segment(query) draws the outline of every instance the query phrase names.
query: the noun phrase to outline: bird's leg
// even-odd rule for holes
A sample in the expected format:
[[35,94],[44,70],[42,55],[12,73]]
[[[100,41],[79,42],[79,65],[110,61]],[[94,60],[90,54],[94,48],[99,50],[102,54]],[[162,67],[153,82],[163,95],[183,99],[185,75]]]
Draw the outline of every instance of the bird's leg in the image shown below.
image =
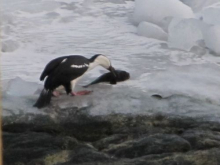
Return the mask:
[[71,87],[71,83],[69,82],[65,84],[64,85],[67,95],[71,93],[72,91]]
[[74,88],[76,84],[77,80],[73,80],[72,82],[71,80],[71,85],[72,89],[71,94],[72,96],[76,96],[79,95],[77,96],[82,95],[86,95],[92,92],[93,91],[88,91],[84,90],[86,91],[73,92]]
[[57,91],[54,91],[52,92],[53,96],[57,97],[61,94]]

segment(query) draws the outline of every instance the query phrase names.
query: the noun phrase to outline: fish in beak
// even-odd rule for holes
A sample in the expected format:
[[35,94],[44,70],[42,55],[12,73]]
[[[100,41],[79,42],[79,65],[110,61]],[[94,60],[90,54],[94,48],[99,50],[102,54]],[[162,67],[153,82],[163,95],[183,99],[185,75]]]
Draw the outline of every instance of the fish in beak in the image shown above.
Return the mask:
[[117,84],[117,78],[116,80],[117,77],[115,69],[111,66],[110,66],[108,70],[113,74],[114,78],[111,82],[111,84]]
[[117,77],[115,69],[111,66],[110,66],[108,70],[115,76],[113,77]]

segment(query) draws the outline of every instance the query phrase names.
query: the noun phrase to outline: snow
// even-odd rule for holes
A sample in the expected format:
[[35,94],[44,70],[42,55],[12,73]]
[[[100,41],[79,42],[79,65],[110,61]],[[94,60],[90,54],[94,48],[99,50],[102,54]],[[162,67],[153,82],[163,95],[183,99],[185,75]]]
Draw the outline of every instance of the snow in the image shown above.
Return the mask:
[[220,25],[215,25],[217,26],[213,26],[209,28],[208,29],[205,34],[205,42],[206,46],[216,54],[220,56],[220,45],[219,47],[220,43]]
[[[199,44],[196,42],[203,40],[204,38],[203,36],[207,29],[208,29],[208,25],[199,20],[195,19],[182,19],[181,21],[177,21],[177,23],[174,23],[172,22],[169,27],[169,33],[168,37],[169,47],[172,48],[178,48],[183,50],[190,51],[193,46],[197,46]],[[174,21],[176,21],[175,19]]]
[[36,83],[30,82],[25,81],[18,77],[15,77],[17,78],[11,80],[11,81],[8,82],[8,85],[6,89],[5,88],[5,93],[6,95],[19,96],[29,96],[33,94],[37,91],[38,87]]
[[164,32],[163,29],[156,25],[151,23],[145,22],[141,22],[138,26],[138,34],[142,36],[148,37],[149,38],[153,38],[155,39],[167,41],[167,37],[168,39],[167,33]]
[[163,19],[167,17],[187,18],[194,18],[194,14],[190,7],[189,7],[178,0],[165,0],[167,1],[159,0],[135,0],[135,5],[134,16],[134,21],[137,25],[138,24],[143,21],[149,22],[152,23],[159,25],[161,24]]
[[[43,0],[4,0],[2,5],[3,21],[1,25],[2,33],[3,49],[1,60],[1,65],[3,90],[3,115],[7,115],[33,113],[33,114],[46,113],[50,115],[55,112],[37,109],[33,106],[43,86],[43,82],[39,81],[39,77],[45,66],[50,60],[64,55],[79,54],[89,57],[98,53],[104,54],[110,58],[113,66],[117,69],[128,71],[131,75],[131,79],[113,86],[101,84],[88,88],[94,91],[91,95],[73,98],[65,95],[52,99],[52,105],[56,105],[62,108],[69,107],[86,107],[91,115],[99,115],[113,113],[151,114],[160,112],[175,115],[206,117],[212,120],[219,120],[220,114],[219,76],[220,70],[220,56],[214,56],[207,51],[206,47],[218,53],[219,36],[219,27],[208,25],[208,29],[202,37],[202,27],[206,23],[195,19],[191,9],[177,0],[167,0],[166,2],[157,0],[134,1],[119,1],[121,2],[102,0],[87,1],[75,0],[61,0],[57,1]],[[159,37],[173,29],[169,35],[173,34],[174,40],[179,48],[184,49],[179,45],[183,44],[189,51],[166,48],[164,41],[144,37],[137,33],[137,27],[141,21],[146,21],[148,26],[142,31],[150,35],[154,34],[154,38]],[[83,77],[77,85],[75,91],[81,90],[83,86],[107,71],[101,67],[97,67]],[[152,94],[160,94],[168,99],[157,100],[151,97]],[[131,22],[130,17],[135,9],[136,26]],[[161,28],[165,31],[159,36]],[[178,41],[177,35],[184,41]],[[191,44],[185,46],[185,40]],[[182,29],[175,28],[181,25]],[[160,31],[156,34],[154,30]]]
[[15,41],[11,40],[6,40],[2,42],[2,52],[12,52],[19,48],[19,44]]

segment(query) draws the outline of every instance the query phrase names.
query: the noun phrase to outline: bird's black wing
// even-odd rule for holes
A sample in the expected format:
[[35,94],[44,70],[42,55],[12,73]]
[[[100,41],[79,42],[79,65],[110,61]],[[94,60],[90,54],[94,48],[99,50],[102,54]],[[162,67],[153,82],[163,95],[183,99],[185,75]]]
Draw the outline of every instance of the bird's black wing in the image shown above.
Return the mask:
[[68,57],[66,61],[60,64],[48,77],[45,83],[45,88],[53,90],[54,89],[61,85],[64,85],[77,78],[81,76],[86,72],[89,67],[89,60],[81,56],[74,56],[72,57]]
[[40,77],[40,81],[43,81],[46,76],[50,75],[53,71],[54,70],[61,64],[64,59],[68,58],[68,56],[61,56],[63,57],[59,57],[49,62],[46,66]]

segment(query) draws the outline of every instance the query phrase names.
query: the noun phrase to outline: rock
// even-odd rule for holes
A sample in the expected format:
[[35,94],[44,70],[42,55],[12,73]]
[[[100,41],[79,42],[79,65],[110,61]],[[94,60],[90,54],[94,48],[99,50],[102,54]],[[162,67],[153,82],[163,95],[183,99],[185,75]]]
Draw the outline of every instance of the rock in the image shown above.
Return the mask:
[[35,159],[29,162],[28,165],[46,165],[61,164],[70,160],[70,151],[68,150],[61,150],[63,151],[59,151],[50,153],[43,157],[39,159]]
[[110,157],[109,155],[93,150],[84,149],[80,149],[78,150],[76,151],[78,152],[74,152],[70,154],[71,159],[67,162],[62,164],[62,165],[66,165],[71,164],[79,163],[94,162],[92,163],[109,162],[114,161],[115,159]]
[[210,149],[212,150],[196,151],[191,151],[185,154],[181,153],[168,154],[154,155],[145,156],[140,158],[133,159],[130,163],[131,164],[133,163],[134,165],[136,164],[140,165],[144,164],[151,165],[192,165],[217,165],[220,163],[220,159],[219,155],[220,153],[220,149]]
[[88,141],[91,142],[95,141],[110,135],[111,133],[111,124],[110,126],[109,122],[101,121],[89,121],[88,119],[88,121],[76,123],[77,122],[70,122],[62,123],[61,125],[67,135],[73,136],[80,140],[88,142]]
[[183,133],[182,136],[185,139],[190,142],[190,143],[194,150],[195,149],[206,149],[216,147],[220,147],[220,133],[218,132],[214,132],[207,130],[195,130],[191,129],[193,130],[188,130]]
[[100,150],[101,150],[108,147],[110,145],[119,143],[128,138],[126,137],[129,135],[123,134],[114,134],[116,135],[112,135],[108,137],[104,138],[93,143],[94,146]]
[[92,165],[96,164],[109,165],[140,165],[144,164],[151,165],[215,165],[220,164],[220,147],[219,143],[220,139],[220,123],[203,121],[199,119],[178,117],[165,116],[161,114],[157,114],[152,116],[142,115],[129,115],[117,114],[98,116],[90,116],[82,112],[75,113],[75,109],[65,110],[65,114],[70,113],[65,117],[61,109],[57,118],[41,115],[30,116],[26,115],[17,115],[3,118],[3,128],[4,165],[73,165],[77,164],[84,165]]
[[6,138],[3,133],[3,142],[5,146],[5,149],[22,148],[36,148],[40,146],[41,148],[60,149],[72,149],[79,145],[78,141],[75,138],[66,136],[53,136],[46,133],[26,132],[28,133],[16,134],[11,134],[12,138],[8,137],[11,135],[6,135]]
[[149,136],[134,142],[126,143],[128,144],[123,146],[125,147],[121,147],[121,144],[119,147],[115,147],[112,149],[107,150],[107,152],[116,156],[119,157],[133,158],[151,154],[156,154],[174,152],[185,152],[189,150],[190,150],[191,146],[190,146],[189,142],[188,142],[182,138],[176,135],[162,134],[158,134],[150,136]]

